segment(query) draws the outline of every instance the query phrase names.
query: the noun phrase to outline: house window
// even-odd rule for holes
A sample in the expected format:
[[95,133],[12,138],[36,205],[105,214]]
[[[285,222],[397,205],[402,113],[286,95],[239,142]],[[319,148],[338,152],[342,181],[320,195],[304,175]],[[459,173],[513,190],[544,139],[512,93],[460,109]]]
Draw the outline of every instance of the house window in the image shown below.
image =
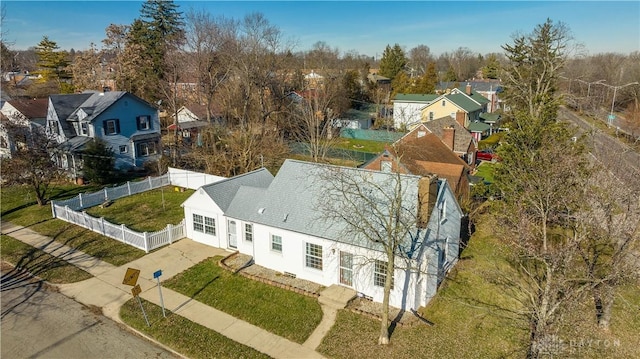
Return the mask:
[[58,123],[57,121],[51,121],[49,124],[50,131],[58,135],[60,134],[59,130]]
[[443,223],[446,221],[446,208],[447,204],[446,200],[442,202],[442,203],[439,210],[439,214],[440,222]]
[[122,146],[119,146],[119,149],[120,153],[127,153],[128,151],[128,146],[124,145],[120,145]]
[[271,250],[278,252],[282,252],[282,238],[279,236],[275,235],[271,235]]
[[[386,271],[387,265],[387,261],[375,260],[374,267],[374,285],[380,287],[384,287],[387,275]],[[393,280],[392,278],[391,289],[393,289]]]
[[215,220],[212,218],[196,214],[193,214],[193,227],[195,231],[212,235],[216,235]]
[[137,119],[137,126],[138,130],[149,130],[151,127],[150,121],[150,117],[148,115],[146,116],[138,116]]
[[434,118],[434,112],[430,111],[429,114],[429,121],[432,121]]
[[81,128],[81,134],[84,135],[88,135],[89,130],[88,129],[88,123],[84,122],[80,124]]
[[138,146],[138,156],[141,157],[145,157],[156,154],[156,147],[154,142],[143,142],[145,143],[140,143],[136,146]]
[[346,252],[340,252],[340,283],[345,285],[352,286],[353,268],[353,254]]
[[392,170],[392,165],[391,161],[381,161],[380,164],[380,170],[383,172],[385,172],[390,173]]
[[193,214],[193,227],[194,231],[200,232],[204,232],[204,225],[203,216],[197,214]]
[[446,104],[446,102],[444,99],[442,102],[442,103],[443,108]]
[[253,229],[252,224],[247,224],[249,223],[245,224],[245,229],[244,233],[245,237],[245,241],[252,242],[253,238]]
[[103,124],[104,125],[104,129],[105,135],[115,135],[119,133],[120,132],[119,121],[118,119],[111,119],[109,120],[105,120]]
[[322,259],[323,253],[322,246],[310,243],[306,243],[306,267],[322,270],[323,266]]
[[216,235],[215,219],[208,217],[204,217],[204,230],[205,234]]
[[8,142],[6,138],[4,136],[0,136],[0,148],[9,148]]

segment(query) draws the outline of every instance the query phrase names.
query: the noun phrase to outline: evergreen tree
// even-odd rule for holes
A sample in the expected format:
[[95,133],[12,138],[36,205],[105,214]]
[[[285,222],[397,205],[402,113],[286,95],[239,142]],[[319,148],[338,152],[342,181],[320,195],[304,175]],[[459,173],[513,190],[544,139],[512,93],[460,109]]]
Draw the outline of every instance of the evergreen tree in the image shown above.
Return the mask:
[[445,75],[444,81],[449,82],[453,82],[458,81],[458,80],[455,69],[454,70],[453,66],[450,66],[448,70]]
[[106,142],[98,138],[88,143],[83,153],[83,171],[85,179],[100,184],[105,184],[110,182],[114,178],[112,176],[115,163],[114,152],[109,146],[108,148]]
[[388,45],[385,49],[382,57],[380,63],[380,68],[379,75],[387,77],[393,80],[400,73],[404,71],[408,61],[400,45],[395,44],[393,48]]
[[491,54],[486,58],[486,63],[482,70],[483,77],[489,79],[498,79],[499,77],[500,64],[499,63],[496,54]]
[[40,43],[36,46],[35,51],[38,60],[37,65],[38,69],[35,73],[41,75],[40,83],[42,84],[52,82],[56,83],[59,91],[65,93],[72,92],[72,87],[68,82],[72,77],[69,71],[70,62],[68,59],[68,53],[64,51],[59,51],[59,48],[56,42],[51,40],[46,36],[44,36]]
[[396,95],[400,93],[412,93],[412,82],[408,75],[403,71],[398,74],[394,79],[391,84],[392,88],[392,99]]
[[428,66],[424,74],[419,78],[414,87],[412,93],[423,94],[430,94],[435,93],[435,91],[438,80],[435,63],[431,62]]
[[504,72],[504,98],[518,117],[526,119],[525,121],[520,121],[519,125],[527,125],[528,119],[534,119],[542,127],[555,120],[560,101],[557,95],[559,73],[566,62],[566,50],[570,39],[568,29],[561,23],[554,24],[549,18],[545,23],[537,26],[531,34],[515,37],[513,44],[507,44],[503,46],[509,63]]
[[138,74],[127,73],[124,82],[132,84],[135,77],[144,77],[144,82],[139,83],[136,94],[149,100],[155,100],[161,97],[159,90],[162,81],[166,81],[165,61],[167,53],[178,48],[184,39],[184,23],[182,19],[182,13],[178,11],[178,6],[173,1],[159,0],[147,0],[142,6],[140,13],[141,17],[133,22],[127,37],[127,47],[131,47],[129,53],[133,56],[137,53],[139,58],[135,63],[134,67]]

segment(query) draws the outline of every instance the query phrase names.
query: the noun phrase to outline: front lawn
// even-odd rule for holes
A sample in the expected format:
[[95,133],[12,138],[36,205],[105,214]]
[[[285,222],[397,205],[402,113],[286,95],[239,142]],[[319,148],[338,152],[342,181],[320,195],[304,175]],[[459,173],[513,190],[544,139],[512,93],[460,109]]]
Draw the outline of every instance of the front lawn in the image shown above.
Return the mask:
[[131,299],[120,308],[120,318],[128,325],[190,358],[268,358],[270,357],[252,348],[236,342],[214,331],[167,311],[167,317],[163,318],[161,308],[155,304],[142,300],[143,306],[152,325],[149,327],[146,323],[138,303],[136,299]]
[[165,286],[210,306],[278,335],[298,343],[303,343],[315,329],[322,319],[322,310],[316,299],[249,279],[239,275],[235,275],[221,268],[217,263],[222,257],[214,257],[206,260],[165,282]]
[[92,275],[60,259],[11,237],[3,234],[0,238],[0,248],[1,246],[0,258],[14,266],[22,269],[49,282],[56,284],[76,282],[91,278]]

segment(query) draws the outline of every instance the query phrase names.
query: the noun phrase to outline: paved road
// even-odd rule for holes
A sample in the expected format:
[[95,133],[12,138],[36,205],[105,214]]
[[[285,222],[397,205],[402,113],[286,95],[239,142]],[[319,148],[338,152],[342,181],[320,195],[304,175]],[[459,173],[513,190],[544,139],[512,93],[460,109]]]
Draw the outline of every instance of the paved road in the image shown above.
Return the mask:
[[558,115],[560,119],[569,121],[575,124],[584,132],[593,131],[591,147],[591,153],[607,168],[619,179],[633,188],[640,188],[640,154],[635,151],[615,138],[597,130],[579,116],[565,108],[561,108]]
[[31,280],[28,276],[10,271],[5,268],[2,272],[1,281],[1,346],[0,355],[3,359],[20,358],[80,358],[84,359],[99,358],[177,358],[175,355],[123,328],[111,320],[48,287],[44,282]]

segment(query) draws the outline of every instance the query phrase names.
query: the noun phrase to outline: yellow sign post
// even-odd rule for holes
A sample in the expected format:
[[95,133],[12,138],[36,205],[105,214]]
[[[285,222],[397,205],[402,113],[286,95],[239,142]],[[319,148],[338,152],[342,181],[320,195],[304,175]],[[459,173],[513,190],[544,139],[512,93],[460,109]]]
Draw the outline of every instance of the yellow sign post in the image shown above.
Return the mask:
[[140,269],[128,268],[125,275],[123,282],[123,284],[133,286],[135,286],[137,282],[140,273]]
[[137,300],[139,304],[145,320],[147,324],[149,327],[151,326],[143,306],[140,298],[139,295],[141,292],[141,288],[139,284],[136,284],[131,290],[132,294]]

